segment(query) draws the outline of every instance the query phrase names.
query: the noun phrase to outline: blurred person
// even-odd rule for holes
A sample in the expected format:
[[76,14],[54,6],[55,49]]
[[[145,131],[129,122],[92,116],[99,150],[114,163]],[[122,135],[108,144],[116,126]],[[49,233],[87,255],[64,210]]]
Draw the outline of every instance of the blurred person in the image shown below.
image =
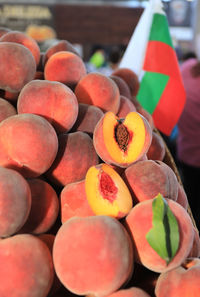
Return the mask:
[[182,55],[181,59],[182,61],[182,62],[192,58],[197,58],[196,53],[192,51],[189,51],[183,54]]
[[190,207],[198,229],[200,230],[200,61],[197,60],[197,58],[189,58],[181,64],[180,68],[184,86],[186,93],[186,103],[183,111],[179,120],[177,124],[178,130],[176,141],[177,148],[177,154],[178,166],[183,183],[184,188],[187,195]]
[[86,64],[87,72],[92,72],[97,71],[106,65],[107,55],[106,51],[104,47],[100,45],[94,45],[91,51],[90,57],[88,62]]
[[115,45],[117,46],[112,46],[109,50],[109,48],[106,49],[102,47],[98,46],[92,54],[90,58],[88,63],[86,65],[88,72],[99,72],[107,76],[110,76],[114,70],[118,67],[120,61],[124,50],[122,46]]

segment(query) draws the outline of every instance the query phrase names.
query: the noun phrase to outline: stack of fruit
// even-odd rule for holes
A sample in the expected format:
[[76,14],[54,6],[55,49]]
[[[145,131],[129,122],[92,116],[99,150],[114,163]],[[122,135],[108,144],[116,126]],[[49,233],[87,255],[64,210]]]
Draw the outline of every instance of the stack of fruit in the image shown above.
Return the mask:
[[84,62],[70,42],[62,40],[42,54],[36,41],[24,33],[1,27],[0,34],[0,211],[0,297],[60,297],[71,296],[120,297],[180,297],[200,297],[200,238],[189,209],[187,198],[180,180],[170,164],[165,163],[167,148],[160,135],[155,128],[151,115],[140,106],[136,99],[139,86],[138,78],[131,70],[124,68],[118,69],[108,76],[95,72],[87,73]]

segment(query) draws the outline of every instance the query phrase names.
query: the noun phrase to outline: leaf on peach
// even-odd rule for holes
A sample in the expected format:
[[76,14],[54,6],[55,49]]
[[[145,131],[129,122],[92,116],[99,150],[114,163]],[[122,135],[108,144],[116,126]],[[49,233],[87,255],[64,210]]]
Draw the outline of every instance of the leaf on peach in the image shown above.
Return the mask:
[[153,215],[152,224],[152,229],[146,234],[146,238],[151,247],[155,250],[160,257],[165,260],[167,265],[168,265],[175,255],[178,249],[179,245],[180,236],[179,235],[179,228],[178,223],[167,202],[160,193],[153,199],[152,206]]

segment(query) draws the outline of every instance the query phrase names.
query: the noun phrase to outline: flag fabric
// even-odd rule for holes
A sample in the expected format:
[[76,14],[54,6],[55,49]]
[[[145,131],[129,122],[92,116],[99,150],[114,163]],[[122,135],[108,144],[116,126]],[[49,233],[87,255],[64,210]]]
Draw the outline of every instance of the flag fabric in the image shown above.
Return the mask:
[[156,128],[166,135],[170,135],[178,120],[183,110],[185,104],[186,96],[179,67],[177,56],[171,38],[167,19],[161,0],[150,0],[143,12],[139,21],[135,29],[120,63],[119,68],[128,68],[134,71],[138,76],[140,83],[140,87],[137,96],[138,100],[144,109],[148,111],[152,115]]

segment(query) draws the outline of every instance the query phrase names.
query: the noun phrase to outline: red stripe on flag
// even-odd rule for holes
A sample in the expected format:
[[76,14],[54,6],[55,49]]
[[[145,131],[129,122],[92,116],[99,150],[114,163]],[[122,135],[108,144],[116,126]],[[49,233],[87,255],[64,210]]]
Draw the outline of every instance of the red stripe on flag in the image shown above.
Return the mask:
[[182,112],[185,102],[186,96],[183,84],[177,59],[176,54],[173,48],[167,44],[157,41],[149,41],[148,45],[143,70],[148,71],[155,72],[167,75],[169,75],[170,78],[162,95],[152,115],[154,120],[155,125],[159,130],[167,135],[170,135],[172,130],[176,124]]

